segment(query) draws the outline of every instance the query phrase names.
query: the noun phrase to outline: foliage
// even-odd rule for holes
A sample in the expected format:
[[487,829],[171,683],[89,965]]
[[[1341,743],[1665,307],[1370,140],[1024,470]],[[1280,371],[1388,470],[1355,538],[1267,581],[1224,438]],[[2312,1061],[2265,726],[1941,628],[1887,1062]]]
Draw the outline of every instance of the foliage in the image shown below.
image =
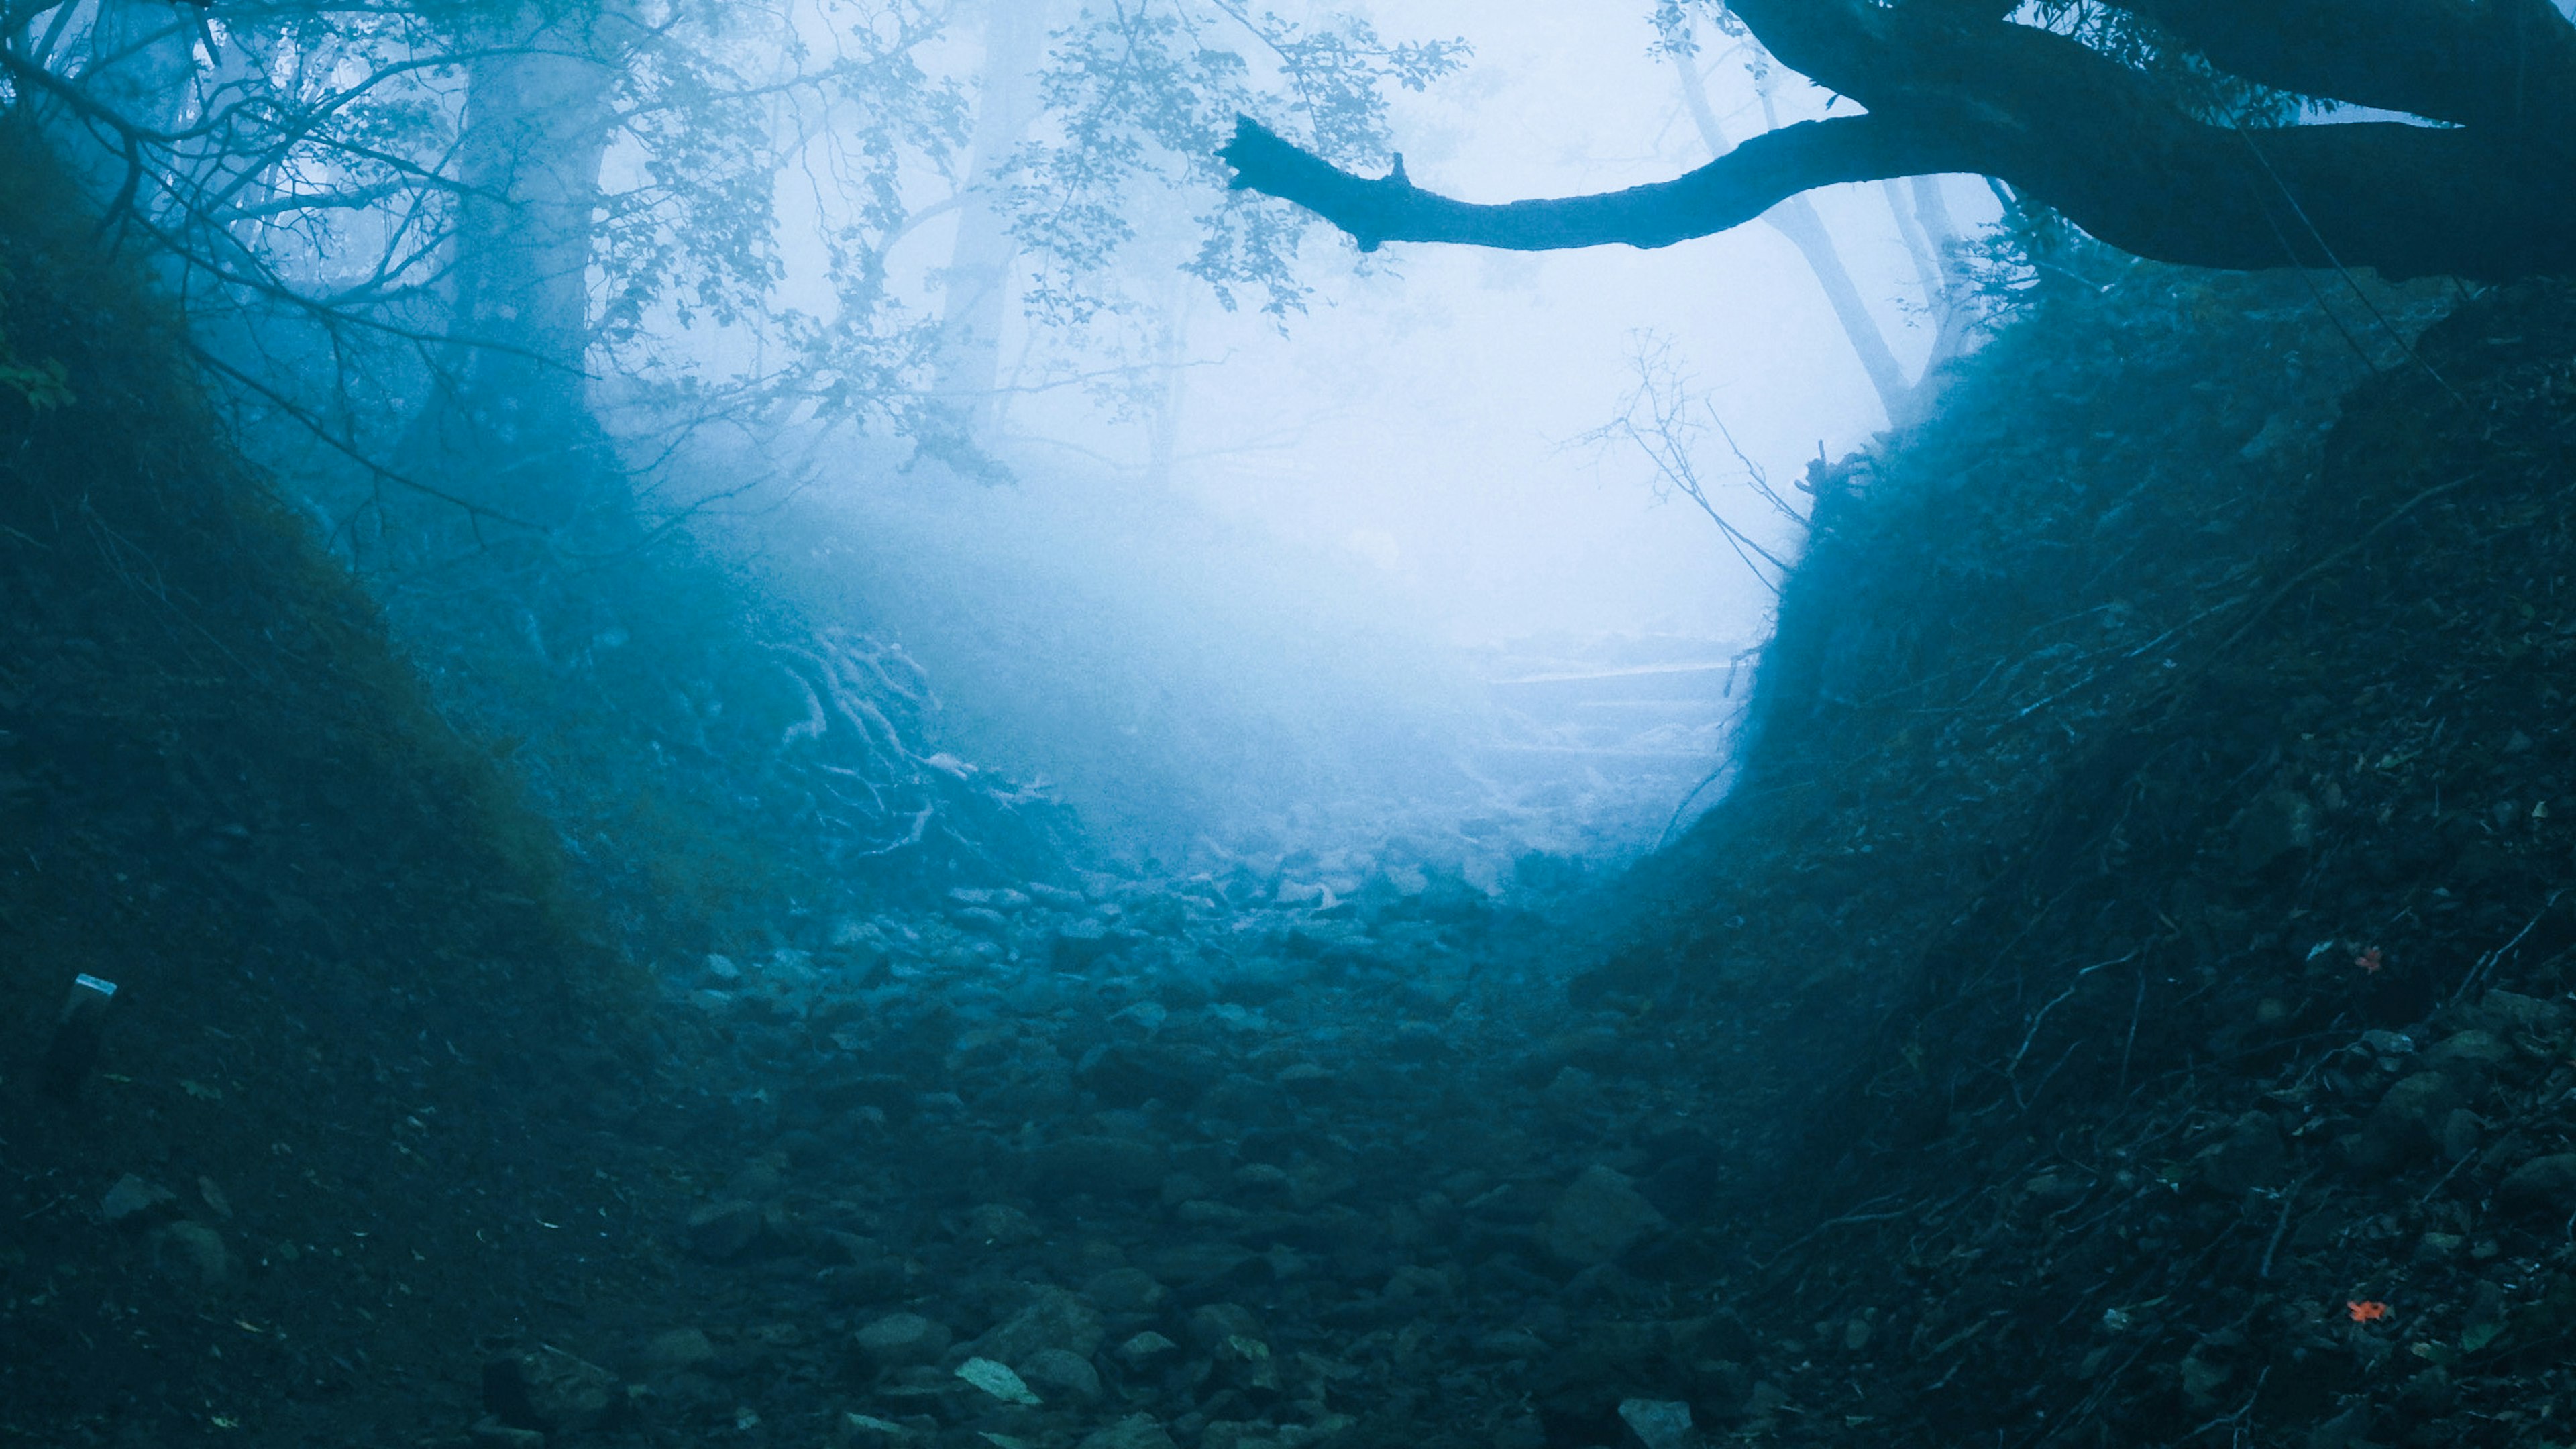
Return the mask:
[[[10,344],[5,330],[0,330],[0,388],[15,394],[30,409],[42,413],[74,403],[77,399],[70,389],[68,368],[59,358],[45,357],[31,362],[20,356]],[[5,266],[0,266],[0,300],[4,300],[15,291],[14,279]]]
[[1075,328],[1136,303],[1111,277],[1139,243],[1171,250],[1179,238],[1144,236],[1136,218],[1167,211],[1158,191],[1190,198],[1189,235],[1197,239],[1184,268],[1211,286],[1229,311],[1251,296],[1274,319],[1302,310],[1311,291],[1297,262],[1313,218],[1226,187],[1226,168],[1216,155],[1235,114],[1266,117],[1307,137],[1320,153],[1353,166],[1384,167],[1391,156],[1386,87],[1418,90],[1464,65],[1470,50],[1463,40],[1387,41],[1366,21],[1348,16],[1311,26],[1221,0],[1109,0],[1060,32],[1043,82],[1048,122],[1017,160],[1010,193],[1018,234],[1039,262],[1028,294],[1033,316],[1051,325]]

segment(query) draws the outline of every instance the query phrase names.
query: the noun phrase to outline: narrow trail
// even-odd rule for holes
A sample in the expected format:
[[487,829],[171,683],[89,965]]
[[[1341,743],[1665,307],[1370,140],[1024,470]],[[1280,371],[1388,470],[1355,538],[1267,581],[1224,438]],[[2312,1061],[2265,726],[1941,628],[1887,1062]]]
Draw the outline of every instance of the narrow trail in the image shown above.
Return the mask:
[[781,1442],[1067,1444],[1146,1449],[1180,1440],[1232,1449],[1323,1444],[1370,1420],[1372,1439],[1413,1426],[1536,1446],[1548,1437],[1528,1401],[1611,1326],[1689,1341],[1713,1332],[1707,1309],[1652,1274],[1656,1246],[1686,1256],[1711,1167],[1660,1074],[1656,1025],[1626,1003],[1568,1016],[1537,983],[1545,928],[1452,881],[1407,893],[1382,877],[1357,899],[1317,910],[1178,885],[960,893],[946,915],[847,926],[835,952],[709,961],[667,982],[676,1099],[636,1101],[625,1125],[629,1176],[671,1184],[673,1218],[648,1250],[664,1290],[515,1344],[491,1366],[478,1442],[534,1444],[533,1431],[598,1428],[658,1444],[722,1430]]

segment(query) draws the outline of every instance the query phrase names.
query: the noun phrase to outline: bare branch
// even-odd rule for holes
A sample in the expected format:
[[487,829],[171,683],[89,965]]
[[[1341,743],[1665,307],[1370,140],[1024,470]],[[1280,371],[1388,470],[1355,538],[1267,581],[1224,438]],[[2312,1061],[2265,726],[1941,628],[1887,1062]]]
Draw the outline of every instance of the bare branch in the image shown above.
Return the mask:
[[1365,252],[1391,241],[1451,242],[1521,250],[1563,249],[1618,243],[1650,249],[1725,230],[1757,217],[1781,201],[1818,186],[1973,167],[1965,147],[1869,116],[1801,123],[1745,141],[1725,156],[1677,179],[1606,194],[1486,205],[1458,201],[1416,188],[1405,175],[1400,156],[1390,176],[1370,181],[1341,170],[1285,140],[1247,116],[1238,116],[1234,137],[1219,154],[1237,170],[1231,186],[1259,191],[1301,204],[1351,235]]

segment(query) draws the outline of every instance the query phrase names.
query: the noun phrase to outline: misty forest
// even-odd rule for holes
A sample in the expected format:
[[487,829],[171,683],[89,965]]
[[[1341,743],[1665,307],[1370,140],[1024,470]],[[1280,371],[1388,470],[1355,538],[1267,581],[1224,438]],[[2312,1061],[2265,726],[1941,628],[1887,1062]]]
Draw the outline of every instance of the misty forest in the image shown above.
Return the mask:
[[0,1445],[111,1449],[1704,1449],[1793,1446],[2568,1449],[2576,1396],[2576,0],[0,0]]

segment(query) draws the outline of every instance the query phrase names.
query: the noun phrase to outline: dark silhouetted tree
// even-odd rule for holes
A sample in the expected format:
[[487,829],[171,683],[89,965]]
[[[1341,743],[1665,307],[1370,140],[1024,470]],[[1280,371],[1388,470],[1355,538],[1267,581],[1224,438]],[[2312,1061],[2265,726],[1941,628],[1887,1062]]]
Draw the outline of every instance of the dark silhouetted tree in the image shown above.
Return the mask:
[[[1904,0],[1733,0],[1721,10],[1788,68],[1866,109],[1774,130],[1677,179],[1611,193],[1480,206],[1417,189],[1402,172],[1364,179],[1246,120],[1224,151],[1239,185],[1305,205],[1371,249],[1390,241],[1448,242],[1531,250],[1621,243],[1650,248],[1727,230],[1817,186],[1959,172],[1993,177],[2102,241],[2145,258],[2226,269],[2339,264],[2402,278],[2442,274],[2494,282],[2576,270],[2576,26],[2548,0]],[[2316,118],[2327,102],[2414,119]]]

